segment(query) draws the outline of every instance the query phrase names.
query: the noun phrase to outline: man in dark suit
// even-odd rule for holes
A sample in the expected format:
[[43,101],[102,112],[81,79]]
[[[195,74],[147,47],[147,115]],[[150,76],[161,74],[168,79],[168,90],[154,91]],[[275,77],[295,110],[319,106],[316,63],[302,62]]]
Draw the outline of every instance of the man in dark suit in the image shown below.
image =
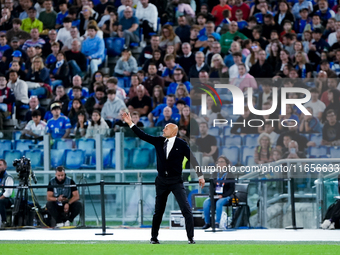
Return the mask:
[[203,189],[205,182],[203,175],[200,170],[197,170],[198,164],[187,143],[183,140],[176,137],[178,130],[178,126],[171,123],[166,125],[163,131],[163,136],[154,137],[147,134],[134,125],[129,114],[125,113],[123,115],[124,120],[139,138],[155,146],[157,158],[157,167],[158,175],[155,180],[156,190],[156,198],[155,211],[153,217],[152,230],[150,244],[160,244],[157,238],[160,226],[165,209],[168,195],[172,192],[176,198],[185,219],[186,230],[189,244],[196,244],[193,239],[194,233],[194,224],[192,212],[188,202],[186,193],[183,185],[182,174],[182,164],[184,156],[189,159],[199,178],[199,184]]

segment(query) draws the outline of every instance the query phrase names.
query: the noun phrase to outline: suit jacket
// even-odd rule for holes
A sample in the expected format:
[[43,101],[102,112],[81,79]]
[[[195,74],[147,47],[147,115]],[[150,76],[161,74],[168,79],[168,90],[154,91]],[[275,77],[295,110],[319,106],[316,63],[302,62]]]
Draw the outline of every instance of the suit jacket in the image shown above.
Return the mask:
[[200,166],[199,165],[188,145],[185,141],[179,138],[176,138],[173,146],[167,158],[163,149],[164,143],[166,139],[165,137],[159,136],[158,137],[149,135],[145,133],[141,130],[135,125],[131,128],[137,136],[141,139],[151,144],[155,147],[157,158],[157,166],[158,176],[162,177],[166,177],[165,172],[167,172],[169,178],[174,177],[180,177],[182,174],[182,165],[184,156],[189,160],[191,164],[194,168],[198,176],[204,175],[199,171],[196,170],[196,166]]

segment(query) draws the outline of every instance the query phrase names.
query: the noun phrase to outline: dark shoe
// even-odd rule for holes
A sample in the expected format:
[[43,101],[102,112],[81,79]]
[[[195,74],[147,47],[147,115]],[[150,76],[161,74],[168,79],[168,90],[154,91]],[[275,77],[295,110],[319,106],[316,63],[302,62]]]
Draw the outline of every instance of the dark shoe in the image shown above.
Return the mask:
[[196,244],[196,243],[193,239],[189,239],[188,242],[188,244]]
[[209,224],[205,224],[202,228],[202,229],[206,230],[204,229],[208,229],[212,226]]
[[215,229],[218,229],[219,227],[219,223],[215,223]]
[[150,244],[160,244],[159,240],[157,239],[151,238],[150,240]]

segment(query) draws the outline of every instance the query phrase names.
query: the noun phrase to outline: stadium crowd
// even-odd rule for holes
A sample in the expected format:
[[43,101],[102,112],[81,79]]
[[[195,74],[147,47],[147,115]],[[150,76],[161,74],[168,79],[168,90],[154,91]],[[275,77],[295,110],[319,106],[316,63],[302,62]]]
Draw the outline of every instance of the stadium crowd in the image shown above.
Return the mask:
[[[198,151],[203,152],[203,162],[207,164],[215,162],[221,153],[217,149],[222,145],[229,146],[223,129],[218,134],[223,142],[210,135],[215,118],[231,118],[238,122],[253,119],[293,119],[299,124],[294,127],[285,127],[278,121],[273,127],[267,123],[262,127],[232,127],[229,133],[242,136],[252,134],[259,135],[254,154],[254,163],[266,163],[282,158],[297,158],[306,157],[307,148],[321,145],[336,146],[340,144],[340,124],[337,119],[339,110],[340,40],[340,19],[337,2],[323,0],[273,1],[259,0],[243,2],[243,0],[190,0],[123,0],[119,1],[97,0],[39,0],[35,2],[31,0],[3,0],[0,21],[0,130],[4,129],[3,122],[13,116],[25,125],[21,139],[40,139],[45,132],[51,133],[52,138],[92,137],[97,133],[108,135],[119,126],[127,126],[121,118],[121,113],[129,110],[135,124],[139,126],[162,127],[171,122],[179,125],[179,136],[198,147]],[[222,78],[228,79],[232,84],[244,90],[250,87],[255,91],[253,101],[255,109],[270,109],[273,99],[272,89],[277,86],[280,99],[281,87],[297,87],[309,89],[313,98],[305,105],[313,115],[305,116],[296,106],[288,105],[286,114],[282,115],[279,108],[269,116],[254,116],[246,105],[244,115],[235,117],[228,110],[233,100],[224,96],[222,107],[215,105],[212,97],[207,97],[207,115],[202,115],[200,104],[201,95],[200,84],[210,85]],[[104,73],[100,70],[112,50],[119,56],[112,73]],[[317,143],[308,139],[311,133],[322,133],[322,141]],[[52,99],[46,109],[41,106],[39,99]],[[301,94],[289,93],[289,98],[300,98]],[[134,54],[136,47],[141,49],[139,56]]]

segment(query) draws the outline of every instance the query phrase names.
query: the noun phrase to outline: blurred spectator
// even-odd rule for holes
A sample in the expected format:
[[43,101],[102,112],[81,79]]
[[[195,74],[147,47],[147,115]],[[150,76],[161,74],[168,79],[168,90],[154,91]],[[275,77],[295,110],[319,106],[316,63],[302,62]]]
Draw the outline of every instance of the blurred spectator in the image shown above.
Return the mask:
[[164,80],[158,75],[157,74],[157,68],[155,64],[151,62],[148,68],[148,78],[144,81],[144,85],[151,96],[152,94],[152,92],[155,86],[158,85],[162,87],[163,90],[164,86]]
[[47,57],[48,55],[52,53],[51,47],[53,43],[58,42],[59,46],[59,50],[61,50],[63,47],[63,43],[59,40],[57,40],[57,31],[53,29],[48,32],[48,39],[46,39],[44,46],[43,44],[43,48],[42,52],[43,56]]
[[128,7],[130,7],[132,9],[133,13],[134,16],[136,11],[133,7],[133,0],[122,0],[121,3],[122,4],[118,7],[117,12],[120,20],[124,15],[124,10]]
[[86,138],[94,138],[96,134],[100,134],[106,136],[109,130],[109,127],[105,121],[104,118],[101,117],[101,113],[99,111],[95,110],[94,110],[91,116],[91,120],[89,122],[88,127],[86,133]]
[[[137,74],[132,74],[131,79],[131,86],[129,90],[128,96],[130,99],[136,96],[137,96],[137,87],[141,84]],[[145,90],[145,95],[150,96],[149,92],[147,91],[149,90]]]
[[272,143],[271,138],[267,133],[263,133],[259,136],[258,141],[258,145],[255,149],[254,158],[254,160],[256,164],[260,164],[269,163],[273,161],[272,153],[272,149],[271,147]]
[[175,95],[177,103],[180,99],[181,100],[187,105],[189,106],[191,105],[191,101],[190,98],[189,93],[185,85],[183,84],[179,84],[176,89]]
[[215,25],[216,27],[220,25],[220,24],[224,18],[223,16],[223,12],[224,10],[228,10],[230,11],[232,10],[230,6],[228,5],[226,0],[219,0],[220,4],[213,7],[211,14],[214,16],[215,20]]
[[68,106],[68,112],[71,109],[73,102],[74,99],[80,99],[83,105],[85,104],[86,100],[82,92],[82,87],[80,86],[74,85],[72,88],[72,97],[69,98],[71,99]]
[[32,114],[35,110],[39,110],[40,114],[41,117],[45,116],[46,111],[40,104],[39,100],[37,96],[31,96],[29,100],[29,109],[26,113],[24,121],[25,120],[26,122],[30,122],[28,121],[32,120]]
[[[66,116],[68,112],[69,98],[65,91],[65,88],[61,85],[60,85],[56,87],[55,93],[55,97],[52,99],[51,104],[54,102],[58,101],[62,103],[61,109],[61,113],[65,115]],[[43,119],[47,120],[46,118]]]
[[[83,36],[88,28],[88,24],[91,20],[95,20],[94,16],[93,18],[94,11],[92,8],[87,5],[86,5],[82,7],[81,16],[80,14],[80,19],[79,30],[80,36]],[[60,20],[63,21],[63,20],[64,19]]]
[[39,32],[37,28],[32,28],[31,32],[30,30],[31,39],[26,40],[22,47],[23,50],[27,50],[28,47],[34,47],[41,46],[41,49],[45,43],[45,40],[44,40],[38,36],[40,36]]
[[242,15],[243,20],[248,20],[249,15],[250,13],[250,9],[249,5],[243,2],[243,0],[235,0],[235,5],[232,6],[232,11],[231,9],[232,16],[232,20],[236,20],[236,16],[235,15],[237,10],[241,10],[243,17]]
[[57,41],[61,41],[64,45],[73,37],[71,35],[72,19],[68,17],[65,17],[63,21],[63,28],[61,28],[58,30],[57,37]]
[[313,12],[313,6],[312,2],[305,0],[298,0],[298,2],[297,2],[293,5],[292,12],[295,17],[295,19],[297,19],[301,18],[300,14],[301,10],[307,10],[307,14],[309,12]]
[[10,47],[11,45],[11,48],[4,51],[2,58],[2,60],[5,64],[6,68],[8,68],[10,63],[11,63],[13,59],[13,55],[12,57],[14,51],[20,51],[22,55],[21,56],[22,59],[25,63],[27,59],[28,58],[26,52],[20,48],[20,46],[19,39],[16,37],[12,37]]
[[220,42],[222,51],[221,52],[225,54],[227,54],[230,48],[231,44],[234,40],[235,37],[237,36],[241,38],[243,40],[247,39],[247,37],[238,31],[238,26],[237,22],[234,21],[233,20],[229,26],[229,31],[221,36]]
[[323,39],[321,38],[322,34],[322,32],[320,28],[317,28],[313,30],[313,34],[312,35],[314,40],[313,41],[309,46],[309,50],[308,57],[311,63],[315,63],[313,64],[315,65],[320,62],[321,58],[320,59],[320,55],[323,50],[327,50],[328,51],[330,47],[328,43]]
[[205,122],[201,122],[199,125],[200,136],[201,137],[197,138],[196,143],[198,147],[198,151],[202,153],[203,153],[202,158],[202,166],[208,166],[212,163],[216,162],[218,154],[218,151],[216,139],[214,136],[208,134],[208,124]]
[[306,156],[304,152],[299,150],[299,145],[297,141],[291,140],[288,144],[288,149],[286,153],[281,157],[284,159],[293,159],[306,158]]
[[112,89],[111,89],[107,91],[107,100],[104,104],[103,108],[102,109],[102,115],[103,119],[108,120],[112,121],[110,122],[115,122],[116,119],[119,119],[119,110],[126,107],[123,101],[117,97],[116,96],[116,90]]
[[58,2],[58,6],[60,11],[57,15],[56,19],[56,23],[55,28],[58,29],[63,26],[62,25],[62,24],[65,17],[67,17],[68,13],[68,8],[66,0],[61,0],[59,1]]
[[79,46],[78,50],[75,52],[80,51],[81,47],[81,39],[79,33],[78,28],[74,26],[72,26],[70,30],[70,33],[71,37],[67,39],[65,44],[62,49],[62,51],[66,52],[70,50],[72,50],[72,44],[75,39],[78,40],[80,45]]
[[68,138],[70,133],[71,125],[69,118],[64,116],[61,116],[61,108],[59,104],[54,102],[51,106],[51,111],[53,115],[53,119],[48,120],[47,125],[47,130],[46,132],[51,134],[51,138],[54,139],[64,138]]
[[74,133],[76,139],[79,138],[84,137],[86,134],[86,132],[88,125],[87,119],[85,111],[80,111],[77,116],[78,118],[77,122],[75,126]]
[[145,94],[146,91],[144,86],[142,85],[138,85],[137,88],[137,96],[131,98],[127,104],[129,111],[130,112],[137,111],[142,116],[148,116],[148,113],[151,111],[152,107],[152,101],[150,97],[146,95]]
[[178,110],[175,105],[175,95],[171,94],[169,95],[168,95],[166,100],[166,104],[161,104],[156,107],[153,111],[149,113],[148,118],[150,122],[150,126],[153,127],[155,122],[161,117],[162,113],[164,108],[168,106],[169,107],[172,109],[172,114],[178,114]]
[[86,111],[85,110],[84,105],[80,99],[73,99],[72,102],[72,106],[69,112],[68,117],[70,121],[72,128],[75,127],[76,124],[78,120],[78,113]]
[[37,28],[40,34],[43,30],[43,23],[39,20],[36,18],[37,14],[37,12],[35,8],[34,7],[30,7],[28,10],[28,17],[22,20],[22,22],[21,29],[26,32],[30,33],[33,28]]
[[179,125],[184,127],[186,131],[186,136],[190,138],[190,136],[198,136],[199,132],[199,127],[197,121],[191,116],[190,107],[185,105],[182,111],[181,116],[179,123]]
[[[82,80],[80,76],[78,75],[74,75],[72,79],[72,83],[73,87],[80,87],[81,89],[81,93],[84,98],[87,98],[89,95],[89,91],[87,87],[83,87]],[[73,95],[73,88],[71,88],[68,93],[68,97],[72,100],[74,98]]]
[[101,111],[104,105],[107,100],[107,98],[105,94],[105,88],[102,86],[96,88],[95,94],[87,99],[85,104],[84,106],[86,110],[86,111],[91,117],[93,110],[96,110]]
[[[104,38],[115,36],[117,35],[118,28],[119,24],[118,19],[118,15],[115,11],[115,10],[114,6],[108,5],[105,9],[104,13],[101,17],[100,21],[99,21],[98,25],[102,30],[104,34]],[[112,2],[109,3],[112,4]],[[105,1],[107,0],[103,0]]]
[[7,31],[11,29],[12,29],[13,16],[11,14],[10,10],[8,8],[4,7],[1,12],[2,19],[1,17],[0,22],[0,31]]
[[222,58],[220,54],[214,54],[211,59],[210,72],[209,77],[212,78],[229,78],[228,67],[226,67]]
[[325,112],[326,107],[324,103],[318,99],[320,94],[318,89],[316,88],[311,88],[310,90],[311,96],[311,100],[303,106],[312,108],[313,116],[319,119],[320,121],[322,118],[323,112]]
[[182,43],[182,50],[183,52],[183,47],[184,43],[189,43],[190,39],[190,27],[188,24],[188,23],[187,19],[185,15],[183,15],[178,17],[178,26],[175,30],[175,34],[179,37]]
[[153,50],[152,57],[151,59],[147,59],[144,64],[142,70],[148,73],[148,67],[152,62],[156,67],[157,71],[157,75],[161,76],[164,70],[165,70],[165,66],[163,62],[162,52],[161,51],[156,49],[157,50]]
[[246,66],[244,63],[241,63],[237,65],[238,69],[238,74],[237,78],[232,79],[231,83],[236,86],[240,88],[243,91],[245,91],[245,89],[250,87],[254,89],[255,91],[258,87],[256,81],[253,76],[247,73]]
[[324,123],[326,120],[326,113],[329,111],[327,110],[333,109],[336,115],[340,117],[339,114],[340,104],[339,99],[340,95],[340,91],[336,89],[330,89],[332,90],[328,91],[328,99],[330,103],[324,110],[323,114],[322,115],[322,122]]
[[[259,117],[250,112],[248,106],[245,106],[244,109],[244,114],[237,119],[236,122],[240,124],[233,124],[232,128],[231,129],[231,134],[239,134],[243,135],[250,134],[257,134],[258,132],[258,127],[257,129],[258,124],[255,123],[260,123],[260,121],[252,121],[252,126],[250,126],[248,125],[248,121],[252,119],[259,119]],[[240,129],[240,131],[237,130]],[[242,124],[243,122],[243,126]]]
[[45,0],[43,4],[45,11],[42,11],[39,16],[39,20],[43,23],[43,28],[46,29],[54,29],[56,24],[57,13],[53,10],[53,1],[51,0]]
[[[285,127],[281,124],[282,122],[283,121],[287,119],[292,119],[296,121],[297,125],[299,125],[299,117],[293,113],[293,106],[291,105],[286,105],[286,114],[284,115],[280,114],[279,117],[280,121],[279,122],[278,129],[282,131],[286,131],[290,128],[286,127]],[[294,140],[296,140],[295,138]]]
[[165,54],[164,60],[166,67],[162,74],[162,76],[167,83],[168,84],[174,81],[173,76],[174,71],[178,68],[182,68],[180,65],[175,63],[175,56],[171,54],[167,54],[166,56]]
[[282,159],[282,153],[281,151],[277,149],[273,149],[272,151],[273,157],[273,161],[275,162],[281,159]]
[[210,68],[208,66],[205,62],[205,57],[203,53],[199,51],[200,52],[196,52],[195,56],[196,64],[192,66],[191,67],[189,73],[189,78],[198,78],[199,76],[199,72],[204,70],[205,71],[209,72]]
[[64,53],[60,52],[57,55],[57,61],[51,65],[50,74],[51,84],[53,89],[57,86],[61,84],[62,84],[66,87],[69,87],[69,82],[70,84],[69,77],[69,66],[66,60],[65,61],[65,57]]
[[314,117],[313,114],[313,109],[310,107],[306,107],[307,111],[308,111],[313,115],[307,115],[301,114],[300,121],[299,132],[304,133],[321,133],[322,131],[322,127],[318,118]]
[[43,139],[43,135],[45,134],[46,126],[46,122],[43,121],[41,112],[38,110],[34,110],[31,114],[31,118],[27,124],[22,132],[20,139],[31,139],[29,140],[36,139],[42,141]]
[[72,76],[79,75],[82,77],[84,77],[87,70],[87,62],[86,57],[80,50],[81,44],[79,40],[77,39],[73,39],[71,46],[71,50],[66,51],[65,54],[66,60],[70,68],[70,73]]
[[179,51],[181,42],[180,38],[174,33],[172,25],[167,24],[163,26],[161,30],[161,34],[159,46],[162,50],[165,50],[168,45],[173,45],[175,48],[175,53],[177,53]]
[[[107,90],[111,89],[115,89],[116,91],[116,96],[123,101],[126,99],[126,94],[125,90],[117,86],[118,82],[118,79],[114,77],[110,77],[107,81],[106,86],[107,84]],[[131,91],[131,88],[130,89]]]
[[12,70],[9,73],[9,81],[7,85],[7,87],[13,90],[15,96],[16,114],[16,118],[20,120],[22,118],[20,115],[21,107],[22,105],[26,105],[29,103],[28,94],[28,87],[26,82],[18,78],[18,75],[16,71]]
[[221,56],[223,60],[224,54],[221,53],[221,46],[219,42],[218,41],[214,41],[212,44],[211,51],[206,57],[206,62],[209,67],[211,67],[212,61],[212,57],[216,54],[222,55]]
[[183,43],[181,47],[183,54],[183,56],[179,57],[177,61],[180,66],[182,66],[186,74],[189,74],[190,70],[191,67],[196,64],[195,56],[193,52],[191,51],[191,47],[190,43],[186,43]]
[[159,46],[160,39],[158,35],[152,35],[151,38],[150,43],[151,44],[144,47],[140,55],[139,56],[138,62],[138,66],[144,66],[146,61],[153,58],[153,54],[155,50],[160,50],[161,52],[161,48]]
[[163,114],[164,118],[158,120],[155,125],[157,127],[163,127],[168,124],[171,123],[173,123],[177,125],[177,123],[172,117],[172,109],[170,107],[166,106],[163,110]]
[[[241,64],[242,64],[242,53],[240,51],[236,51],[231,54],[233,58],[233,64],[229,68],[228,73],[229,71],[229,76],[231,79],[235,78],[239,78],[238,65]],[[249,71],[249,67],[245,65],[247,73]]]
[[337,117],[335,112],[332,108],[326,112],[326,120],[327,120],[324,125],[322,131],[322,140],[321,145],[327,145],[336,146],[340,145],[340,124],[338,120],[337,122]]
[[163,104],[164,100],[164,96],[163,89],[161,86],[157,85],[153,88],[152,97],[152,109],[155,109],[158,105]]
[[[47,56],[45,63],[46,63],[46,67],[49,68],[56,62],[57,62],[57,55],[59,52],[59,43],[57,42],[55,42],[51,44],[52,53]],[[34,55],[32,58],[33,61],[33,58],[36,54],[35,53],[35,48],[31,47],[27,50],[28,53],[28,50],[33,51],[33,50],[34,48]],[[33,55],[33,52],[31,53],[30,53],[29,57]]]
[[124,37],[125,39],[125,48],[128,48],[130,45],[130,43],[138,43],[139,41],[139,29],[138,31],[139,23],[137,16],[133,16],[133,12],[131,6],[130,8],[129,6],[125,8],[123,17],[119,18],[119,22],[118,33],[119,37]]
[[[115,131],[118,131],[119,129],[119,127],[129,127],[129,126],[124,120],[122,114],[129,111],[128,110],[127,108],[122,108],[119,113],[119,115],[120,119],[113,124],[115,125],[114,127]],[[138,127],[144,127],[144,125],[141,121],[140,123],[140,116],[138,112],[136,111],[135,111],[131,113],[131,119],[134,124]]]
[[170,83],[170,84],[167,89],[167,95],[174,94],[176,93],[176,90],[179,84],[183,84],[185,85],[188,92],[190,91],[190,82],[188,81],[184,71],[182,68],[176,68],[174,71],[173,76],[174,82]]
[[22,79],[23,80],[27,79],[26,78],[26,74],[25,71],[23,71],[21,67],[19,62],[17,61],[13,61],[10,63],[10,67],[8,71],[6,71],[6,79],[9,79],[9,71],[12,70],[16,71],[18,73],[18,77]]
[[251,67],[249,71],[249,74],[256,78],[269,78],[273,77],[273,68],[271,64],[266,61],[266,52],[263,50],[259,50],[258,55],[258,61],[253,65]]
[[98,13],[98,14],[102,15],[107,7],[110,7],[108,6],[113,7],[114,5],[114,3],[112,2],[107,1],[109,0],[100,0],[100,2],[95,5],[95,9]]
[[22,44],[31,37],[29,33],[22,30],[21,29],[22,22],[20,19],[16,18],[14,18],[12,22],[12,24],[13,28],[7,31],[6,34],[7,41],[10,42],[12,41],[13,37],[16,37],[21,43]]
[[294,15],[291,13],[289,4],[284,0],[283,0],[278,3],[278,7],[279,9],[277,13],[274,18],[275,23],[279,25],[280,25],[281,31],[279,31],[280,33],[283,29],[283,26],[285,21],[287,20],[293,23],[294,23]]
[[2,135],[3,138],[3,133],[1,132],[3,129],[3,121],[9,116],[13,113],[12,110],[13,103],[15,102],[15,97],[13,91],[9,88],[7,86],[7,82],[6,77],[2,74],[0,72],[0,136]]
[[320,100],[324,103],[326,107],[330,104],[330,101],[328,95],[331,90],[337,89],[338,83],[338,79],[332,77],[331,79],[330,76],[327,80],[327,87],[328,89],[322,93]]
[[141,0],[137,2],[137,6],[135,15],[138,19],[140,21],[141,27],[143,30],[144,38],[149,39],[150,37],[149,33],[153,33],[157,31],[158,15],[158,11],[155,5],[151,3],[149,3],[149,0]]
[[102,60],[104,56],[104,49],[105,47],[104,40],[96,36],[98,31],[97,27],[93,26],[88,26],[87,30],[88,32],[88,36],[84,42],[83,40],[82,48],[82,52],[87,58],[90,63],[90,66],[91,74],[93,74],[98,70],[98,66],[102,63]]
[[[90,93],[93,93],[94,91],[94,85],[97,81],[98,82],[102,84],[104,84],[104,73],[100,71],[95,72],[92,76],[92,79],[91,84],[89,89]],[[81,79],[80,80],[81,82]]]
[[[213,22],[212,21],[208,21],[205,25],[204,29],[202,30],[205,32],[201,32],[197,42],[195,43],[195,47],[197,47],[201,48],[201,47],[205,48],[209,47],[209,40],[208,40],[212,35],[212,38],[210,39],[214,40],[219,41],[221,37],[219,33],[214,32],[215,30],[215,26]],[[210,45],[211,47],[211,44]]]
[[129,87],[132,73],[137,73],[138,69],[137,67],[137,63],[136,59],[132,56],[130,49],[124,49],[122,53],[122,55],[117,62],[114,70],[115,72],[115,76],[117,76],[118,80],[118,86],[122,88]]
[[50,85],[52,83],[51,82],[49,74],[49,69],[47,69],[44,65],[42,58],[37,56],[38,57],[34,57],[32,65],[29,69],[25,80],[38,83],[42,83]]

